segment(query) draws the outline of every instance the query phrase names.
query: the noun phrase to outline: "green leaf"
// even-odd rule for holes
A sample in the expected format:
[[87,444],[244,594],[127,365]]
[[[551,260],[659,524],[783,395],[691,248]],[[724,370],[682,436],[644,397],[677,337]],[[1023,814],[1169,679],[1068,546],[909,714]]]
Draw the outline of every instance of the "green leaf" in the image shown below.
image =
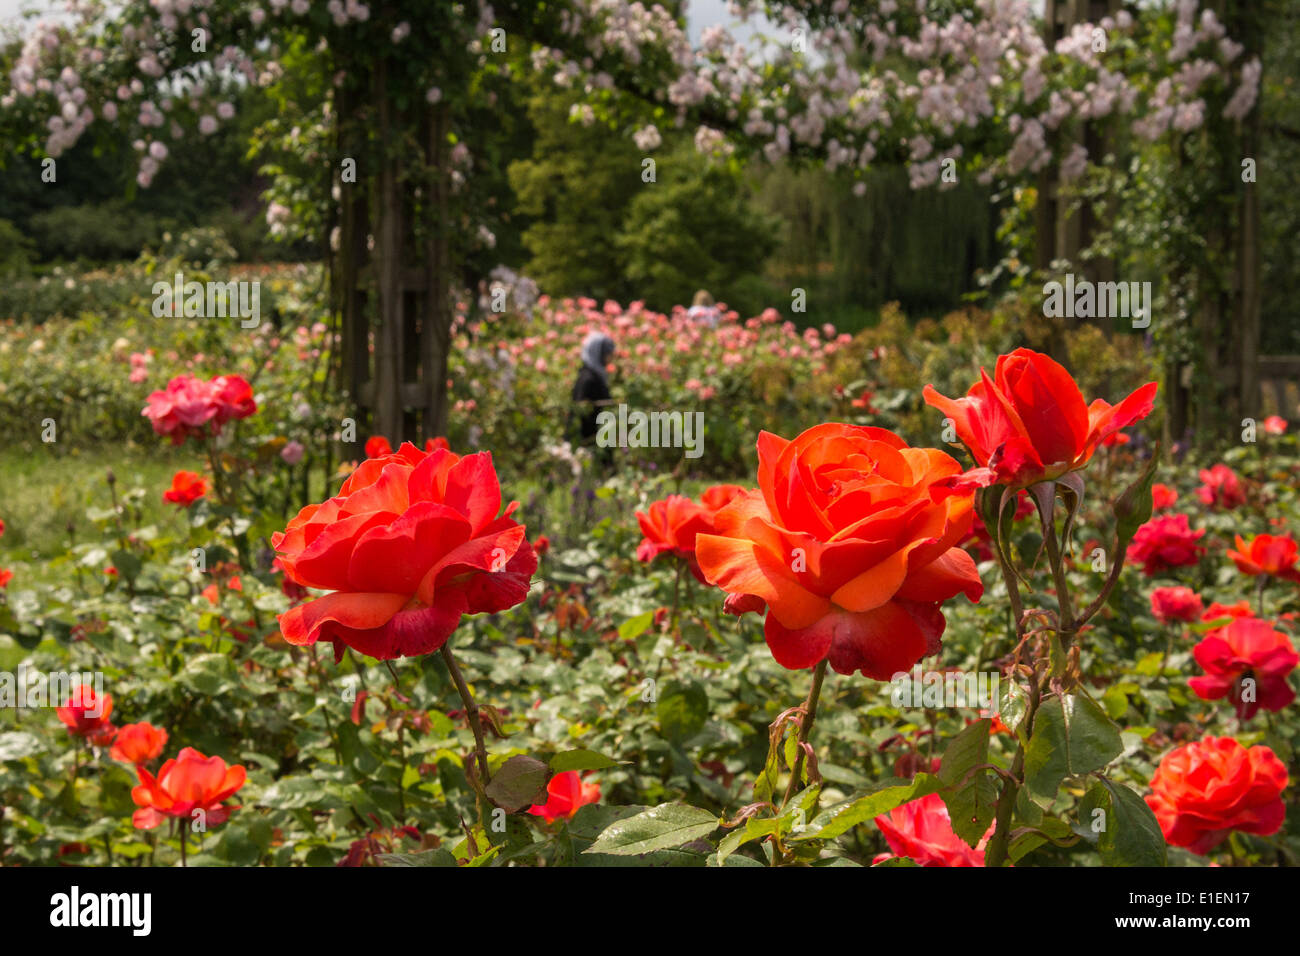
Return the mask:
[[623,820],[617,821],[602,832],[586,853],[604,853],[621,856],[642,854],[683,845],[704,837],[713,832],[719,825],[718,817],[710,812],[699,808],[678,804],[663,804]]
[[597,770],[617,766],[617,762],[609,757],[590,750],[582,749],[578,749],[555,754],[549,761],[549,766],[552,772],[557,773],[572,771]]
[[1051,696],[1040,705],[1034,719],[1033,732],[1025,752],[1025,784],[1030,793],[1045,807],[1056,798],[1061,783],[1067,775],[1083,775],[1102,768],[1124,751],[1118,728],[1092,700],[1082,693],[1063,697]]
[[634,639],[642,634],[653,623],[654,611],[649,611],[624,621],[619,627],[618,631],[620,639],[629,640]]
[[939,791],[942,785],[938,777],[928,774],[919,774],[909,782],[884,782],[878,789],[837,804],[818,814],[803,831],[791,836],[792,841],[812,839],[830,839],[846,833],[855,826],[870,820],[910,801]]
[[725,865],[727,858],[744,844],[777,832],[781,827],[782,821],[776,818],[761,818],[751,817],[740,827],[732,831],[718,844],[717,865]]
[[979,720],[964,730],[948,744],[943,756],[938,776],[946,789],[940,793],[947,808],[954,832],[973,847],[977,846],[993,819],[997,795],[996,788],[987,769],[979,771],[967,778],[973,768],[988,762],[988,748],[991,719],[986,718]]
[[546,802],[546,787],[551,775],[549,767],[541,761],[526,755],[517,755],[508,759],[496,773],[485,789],[487,796],[498,806],[512,813],[529,806]]
[[1104,866],[1166,866],[1167,849],[1164,837],[1155,815],[1142,797],[1128,787],[1104,778],[1091,788],[1079,805],[1079,823],[1075,830],[1090,841],[1095,840]]
[[45,749],[37,737],[29,733],[18,731],[12,731],[0,734],[0,763],[12,760],[16,760],[39,753]]
[[668,739],[679,743],[688,739],[700,731],[707,721],[709,710],[707,694],[702,686],[695,682],[672,682],[665,688],[658,701],[657,714],[661,733]]
[[947,787],[954,786],[963,780],[972,767],[987,762],[987,757],[991,719],[983,718],[970,725],[949,742],[944,752],[938,774],[940,781]]

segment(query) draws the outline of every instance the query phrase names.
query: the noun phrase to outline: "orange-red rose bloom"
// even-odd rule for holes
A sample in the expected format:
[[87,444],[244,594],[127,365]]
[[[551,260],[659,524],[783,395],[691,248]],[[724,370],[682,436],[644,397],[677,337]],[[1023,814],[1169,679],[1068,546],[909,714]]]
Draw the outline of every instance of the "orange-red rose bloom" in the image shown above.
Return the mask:
[[118,732],[110,752],[111,759],[134,764],[143,764],[151,761],[160,755],[168,739],[168,735],[165,729],[154,727],[146,722],[124,725]]
[[1150,599],[1153,615],[1161,622],[1166,624],[1177,621],[1188,622],[1195,620],[1202,612],[1203,606],[1201,597],[1190,588],[1182,586],[1156,588],[1152,593]]
[[162,494],[165,501],[187,507],[206,494],[209,489],[207,482],[202,476],[196,473],[182,470],[175,473],[171,487]]
[[646,512],[635,512],[643,537],[635,555],[639,561],[650,562],[666,552],[686,561],[693,575],[703,583],[707,583],[699,567],[695,554],[696,539],[699,533],[713,530],[712,516],[706,508],[689,498],[674,494],[650,504]]
[[1241,573],[1249,575],[1268,575],[1300,582],[1300,573],[1297,569],[1297,542],[1288,535],[1278,536],[1267,534],[1258,534],[1247,543],[1240,535],[1235,536],[1236,551],[1229,549],[1227,553]]
[[287,576],[300,585],[334,592],[291,609],[279,618],[283,636],[289,644],[304,645],[323,640],[334,642],[336,658],[341,657],[344,644],[378,660],[426,654],[440,649],[465,613],[498,612],[525,600],[538,557],[525,539],[525,527],[510,517],[518,505],[512,501],[502,513],[501,491],[489,452],[460,457],[444,448],[427,453],[406,442],[396,453],[364,461],[328,502],[306,506],[272,542]]
[[998,358],[993,379],[981,368],[981,380],[973,385],[965,398],[949,399],[928,385],[923,389],[924,400],[953,421],[958,437],[965,443],[980,466],[988,469],[984,481],[1021,487],[1057,477],[1086,465],[1101,442],[1118,431],[1147,416],[1153,410],[1157,383],[1143,385],[1114,407],[1100,398],[1087,405],[1075,381],[1063,367],[1044,354],[1022,348]]
[[637,548],[637,559],[643,562],[651,562],[662,554],[668,553],[686,561],[691,573],[702,583],[707,583],[694,552],[698,534],[714,532],[716,513],[745,491],[741,486],[728,484],[711,486],[703,492],[699,503],[680,495],[671,495],[650,505],[647,512],[635,512],[644,538]]
[[1162,760],[1151,781],[1152,793],[1145,798],[1158,820],[1168,843],[1204,855],[1225,839],[1231,829],[1264,836],[1278,832],[1285,818],[1285,808],[1280,796],[1289,779],[1284,765],[1267,746],[1257,745],[1247,749],[1234,739],[1209,736],[1171,751]]
[[176,758],[164,762],[156,778],[144,767],[136,765],[140,784],[132,789],[132,799],[139,808],[133,815],[132,822],[137,829],[152,829],[169,817],[192,821],[196,810],[202,811],[205,826],[222,824],[238,806],[225,806],[224,802],[242,787],[246,780],[246,769],[239,765],[228,767],[223,759],[217,756],[207,757],[195,749],[187,747],[181,750]]
[[1152,487],[1153,511],[1161,511],[1171,507],[1178,501],[1178,493],[1176,489],[1156,482]]
[[63,706],[56,709],[56,714],[72,735],[88,738],[102,738],[106,731],[112,728],[110,717],[113,707],[112,696],[106,693],[99,697],[89,685],[79,685],[74,687],[68,702]]
[[982,596],[982,585],[972,557],[957,545],[973,524],[973,487],[963,481],[961,465],[941,450],[909,448],[896,434],[880,428],[831,423],[810,428],[791,442],[764,431],[758,439],[758,490],[742,493],[716,515],[717,534],[700,534],[695,553],[708,580],[730,594],[725,607],[732,613],[767,608],[765,636],[776,661],[790,669],[810,668],[825,658],[839,674],[858,672],[881,681],[910,668],[924,655],[938,653],[945,622],[939,603],[963,591],[972,602]]
[[[1202,622],[1222,622],[1223,626],[1238,618],[1253,618],[1255,615],[1248,602],[1244,599],[1232,605],[1225,605],[1219,602],[1213,602],[1200,618]],[[1217,634],[1222,630],[1222,626],[1205,631],[1205,637]]]
[[[1193,656],[1205,672],[1204,676],[1191,678],[1188,685],[1203,700],[1216,700],[1230,695],[1242,720],[1249,719],[1262,707],[1275,713],[1294,701],[1295,693],[1286,678],[1300,660],[1288,636],[1272,627],[1268,621],[1242,616],[1208,634],[1193,648]],[[1245,685],[1246,680],[1252,680],[1254,685]]]
[[581,806],[598,802],[601,796],[601,789],[597,783],[584,783],[577,771],[566,771],[558,774],[549,781],[547,788],[547,802],[542,805],[533,805],[528,811],[531,815],[542,816],[548,824],[560,818],[572,818]]
[[984,848],[972,848],[954,832],[946,805],[938,794],[930,794],[925,797],[908,802],[875,819],[893,853],[879,854],[872,863],[879,863],[894,856],[907,858],[922,866],[963,867],[981,867],[985,865]]

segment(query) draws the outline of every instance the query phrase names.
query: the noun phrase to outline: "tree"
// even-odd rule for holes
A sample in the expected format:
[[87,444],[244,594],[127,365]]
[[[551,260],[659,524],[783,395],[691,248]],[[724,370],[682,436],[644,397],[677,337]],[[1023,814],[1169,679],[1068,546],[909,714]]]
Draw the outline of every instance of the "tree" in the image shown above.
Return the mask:
[[[268,90],[287,81],[311,83],[322,100],[301,105],[302,160],[295,206],[276,203],[273,224],[288,232],[296,213],[313,209],[324,229],[338,227],[334,273],[349,391],[372,409],[376,429],[392,437],[436,434],[444,425],[451,284],[459,263],[495,241],[487,221],[499,213],[475,190],[467,121],[520,75],[536,71],[582,93],[595,118],[632,131],[652,123],[690,126],[703,153],[737,151],[823,160],[828,168],[863,171],[876,162],[906,163],[912,186],[944,185],[949,169],[986,181],[1033,176],[1058,161],[1067,176],[1086,169],[1087,148],[1064,135],[1083,122],[1113,121],[1159,135],[1203,122],[1206,96],[1253,99],[1259,73],[1238,62],[1213,14],[1172,37],[1160,9],[1077,26],[1049,49],[1025,0],[955,1],[936,14],[895,2],[770,2],[762,6],[778,27],[760,57],[720,27],[709,28],[693,49],[677,8],[619,0],[443,4],[390,0],[371,6],[358,0],[273,0],[266,9],[236,0],[131,0],[77,5],[70,23],[43,22],[31,31],[9,73],[12,87],[0,100],[0,132],[55,161],[97,122],[124,123],[139,150],[139,185],[151,184],[172,143],[186,135],[209,135],[234,115],[229,91],[241,82]],[[1190,56],[1202,66],[1190,74],[1179,61]],[[286,73],[282,57],[310,76]],[[374,316],[374,362],[368,356]]]

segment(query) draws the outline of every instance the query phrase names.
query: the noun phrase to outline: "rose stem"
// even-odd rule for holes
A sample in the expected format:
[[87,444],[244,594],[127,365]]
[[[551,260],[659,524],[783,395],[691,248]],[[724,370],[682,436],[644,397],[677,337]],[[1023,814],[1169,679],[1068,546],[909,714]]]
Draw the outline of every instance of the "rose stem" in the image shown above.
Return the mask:
[[466,709],[467,718],[476,740],[476,750],[484,785],[491,781],[484,737],[478,707],[451,652],[449,645],[445,644],[441,649],[441,653]]
[[824,657],[816,666],[813,673],[813,680],[805,706],[805,713],[801,719],[798,740],[800,745],[782,806],[784,808],[798,790],[804,762],[805,752],[802,745],[808,742],[816,717],[818,701],[826,670],[827,661]]

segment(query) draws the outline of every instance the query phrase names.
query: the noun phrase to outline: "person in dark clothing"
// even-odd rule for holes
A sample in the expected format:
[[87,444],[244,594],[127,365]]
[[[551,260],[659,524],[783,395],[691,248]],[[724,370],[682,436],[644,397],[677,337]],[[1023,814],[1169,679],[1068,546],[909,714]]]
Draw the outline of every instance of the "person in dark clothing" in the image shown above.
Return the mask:
[[598,431],[597,415],[609,402],[611,398],[606,367],[615,352],[615,344],[609,336],[598,332],[591,332],[582,344],[582,364],[572,391],[572,399],[580,416],[580,436],[582,444],[593,444]]

